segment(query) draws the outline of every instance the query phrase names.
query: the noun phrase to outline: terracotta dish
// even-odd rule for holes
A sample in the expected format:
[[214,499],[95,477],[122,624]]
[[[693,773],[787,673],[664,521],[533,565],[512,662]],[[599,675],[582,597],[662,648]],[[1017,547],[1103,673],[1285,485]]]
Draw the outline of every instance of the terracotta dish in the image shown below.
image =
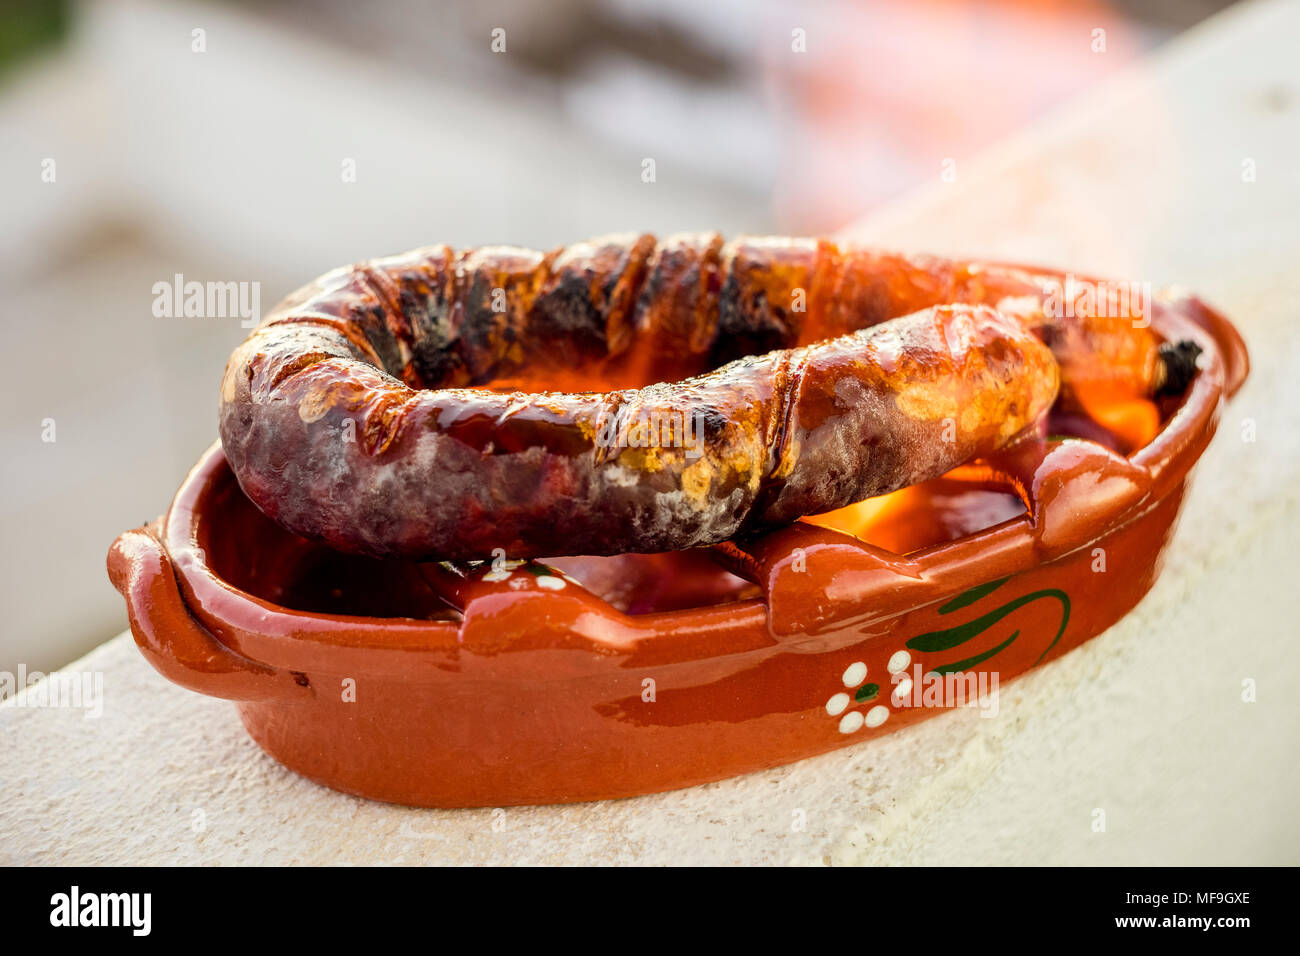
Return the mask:
[[1008,680],[1059,657],[1112,625],[1142,599],[1155,580],[1195,463],[1212,438],[1225,399],[1240,387],[1248,370],[1245,346],[1231,324],[1192,296],[1168,293],[1154,302],[1152,331],[1166,342],[1193,340],[1202,350],[1195,376],[1183,393],[1157,398],[1158,427],[1139,447],[1079,410],[1053,412],[1043,433],[930,481],[752,537],[685,551],[488,563],[424,562],[346,554],[282,529],[246,498],[218,444],[197,463],[161,519],[119,536],[108,557],[109,576],[126,599],[134,638],[151,664],[168,679],[198,692],[235,701],[249,735],[282,764],[322,784],[375,799],[422,806],[492,806],[594,800],[679,788],[780,765],[896,730],[956,704],[925,702],[921,685],[957,673]]

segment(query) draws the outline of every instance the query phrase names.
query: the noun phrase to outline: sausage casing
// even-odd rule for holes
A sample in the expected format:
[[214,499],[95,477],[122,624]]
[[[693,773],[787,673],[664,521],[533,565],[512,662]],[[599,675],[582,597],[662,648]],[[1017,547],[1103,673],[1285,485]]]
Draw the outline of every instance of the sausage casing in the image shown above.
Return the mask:
[[[658,243],[648,236],[598,240],[544,255],[510,248],[452,252],[442,246],[332,272],[286,299],[232,355],[222,386],[220,428],[225,452],[245,492],[269,516],[291,530],[345,551],[426,559],[486,559],[498,548],[511,558],[673,550],[714,543],[928,479],[1009,442],[1048,410],[1058,390],[1057,363],[1025,323],[980,304],[939,304],[952,285],[892,274],[887,285],[827,279],[817,243],[774,246],[762,271],[747,243],[691,234]],[[792,277],[808,282],[804,312],[778,301]],[[916,304],[914,314],[891,319],[890,311]],[[566,391],[531,391],[541,382]]]

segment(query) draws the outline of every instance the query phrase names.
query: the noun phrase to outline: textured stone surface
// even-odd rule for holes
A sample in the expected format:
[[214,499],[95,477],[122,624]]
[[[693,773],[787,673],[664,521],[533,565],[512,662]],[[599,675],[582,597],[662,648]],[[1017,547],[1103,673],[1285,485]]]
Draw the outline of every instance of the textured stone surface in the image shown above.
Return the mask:
[[[1196,287],[1241,324],[1256,360],[1252,380],[1226,412],[1219,437],[1201,463],[1162,577],[1146,600],[1119,625],[1060,661],[1002,690],[1000,716],[983,720],[975,710],[948,714],[880,740],[761,774],[670,794],[595,805],[423,812],[333,794],[280,768],[246,737],[231,704],[189,694],[155,675],[123,635],[68,668],[104,672],[103,717],[89,720],[76,711],[0,705],[0,863],[840,863],[1300,863],[1300,822],[1292,811],[1300,795],[1300,711],[1294,540],[1300,532],[1300,349],[1293,304],[1300,299],[1300,180],[1294,166],[1300,151],[1300,67],[1293,51],[1300,6],[1277,3],[1231,11],[1134,74],[947,183],[866,225],[857,233],[921,250],[1006,255]],[[1240,700],[1246,677],[1258,682],[1258,702]],[[1257,181],[1241,182],[1245,158],[1256,160]],[[1242,441],[1242,419],[1254,420],[1258,440]],[[1096,808],[1106,811],[1106,833],[1090,829]],[[806,812],[806,830],[792,829],[797,809]]]

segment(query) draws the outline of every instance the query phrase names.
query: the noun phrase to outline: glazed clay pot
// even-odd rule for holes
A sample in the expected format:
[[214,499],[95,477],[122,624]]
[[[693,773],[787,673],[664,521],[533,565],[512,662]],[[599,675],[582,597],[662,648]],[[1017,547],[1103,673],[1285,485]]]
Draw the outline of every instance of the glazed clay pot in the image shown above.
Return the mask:
[[188,476],[163,518],[118,537],[109,556],[109,573],[127,602],[134,639],[156,670],[185,688],[235,701],[250,736],[282,764],[322,784],[375,799],[422,806],[486,806],[595,800],[678,788],[779,765],[899,729],[958,703],[950,694],[927,703],[923,689],[949,673],[1008,680],[1061,656],[1112,625],[1144,596],[1157,575],[1193,466],[1213,435],[1222,403],[1247,375],[1246,351],[1232,325],[1192,297],[1159,300],[1153,325],[1168,340],[1194,338],[1204,349],[1199,373],[1184,396],[1166,403],[1160,432],[1127,458],[1098,440],[1036,438],[906,493],[869,544],[850,533],[803,522],[748,542],[671,555],[568,559],[493,567],[387,562],[343,556],[289,534],[264,517],[243,495],[219,447],[211,448]]

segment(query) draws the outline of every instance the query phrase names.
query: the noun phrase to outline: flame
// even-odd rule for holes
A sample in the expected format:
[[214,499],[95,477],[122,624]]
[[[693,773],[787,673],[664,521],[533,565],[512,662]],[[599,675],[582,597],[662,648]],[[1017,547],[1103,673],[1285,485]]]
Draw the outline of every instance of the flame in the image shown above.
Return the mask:
[[833,530],[845,532],[867,541],[871,529],[892,515],[907,510],[917,496],[917,488],[913,485],[887,494],[864,500],[830,512],[804,517],[802,521]]
[[1139,397],[1102,383],[1090,383],[1074,387],[1075,397],[1089,418],[1112,434],[1123,444],[1125,452],[1130,454],[1148,444],[1159,431],[1161,422],[1160,411],[1153,401]]
[[992,527],[1026,512],[1024,501],[1004,481],[991,477],[987,468],[976,466],[962,466],[941,477],[823,514],[804,518],[805,522],[852,535],[874,546],[899,554],[907,554]]
[[515,374],[495,378],[477,387],[496,393],[528,392],[603,393],[616,390],[639,388],[668,379],[650,371],[648,359],[643,365],[623,366],[611,361],[593,362],[586,368],[574,369],[553,365],[539,365]]

